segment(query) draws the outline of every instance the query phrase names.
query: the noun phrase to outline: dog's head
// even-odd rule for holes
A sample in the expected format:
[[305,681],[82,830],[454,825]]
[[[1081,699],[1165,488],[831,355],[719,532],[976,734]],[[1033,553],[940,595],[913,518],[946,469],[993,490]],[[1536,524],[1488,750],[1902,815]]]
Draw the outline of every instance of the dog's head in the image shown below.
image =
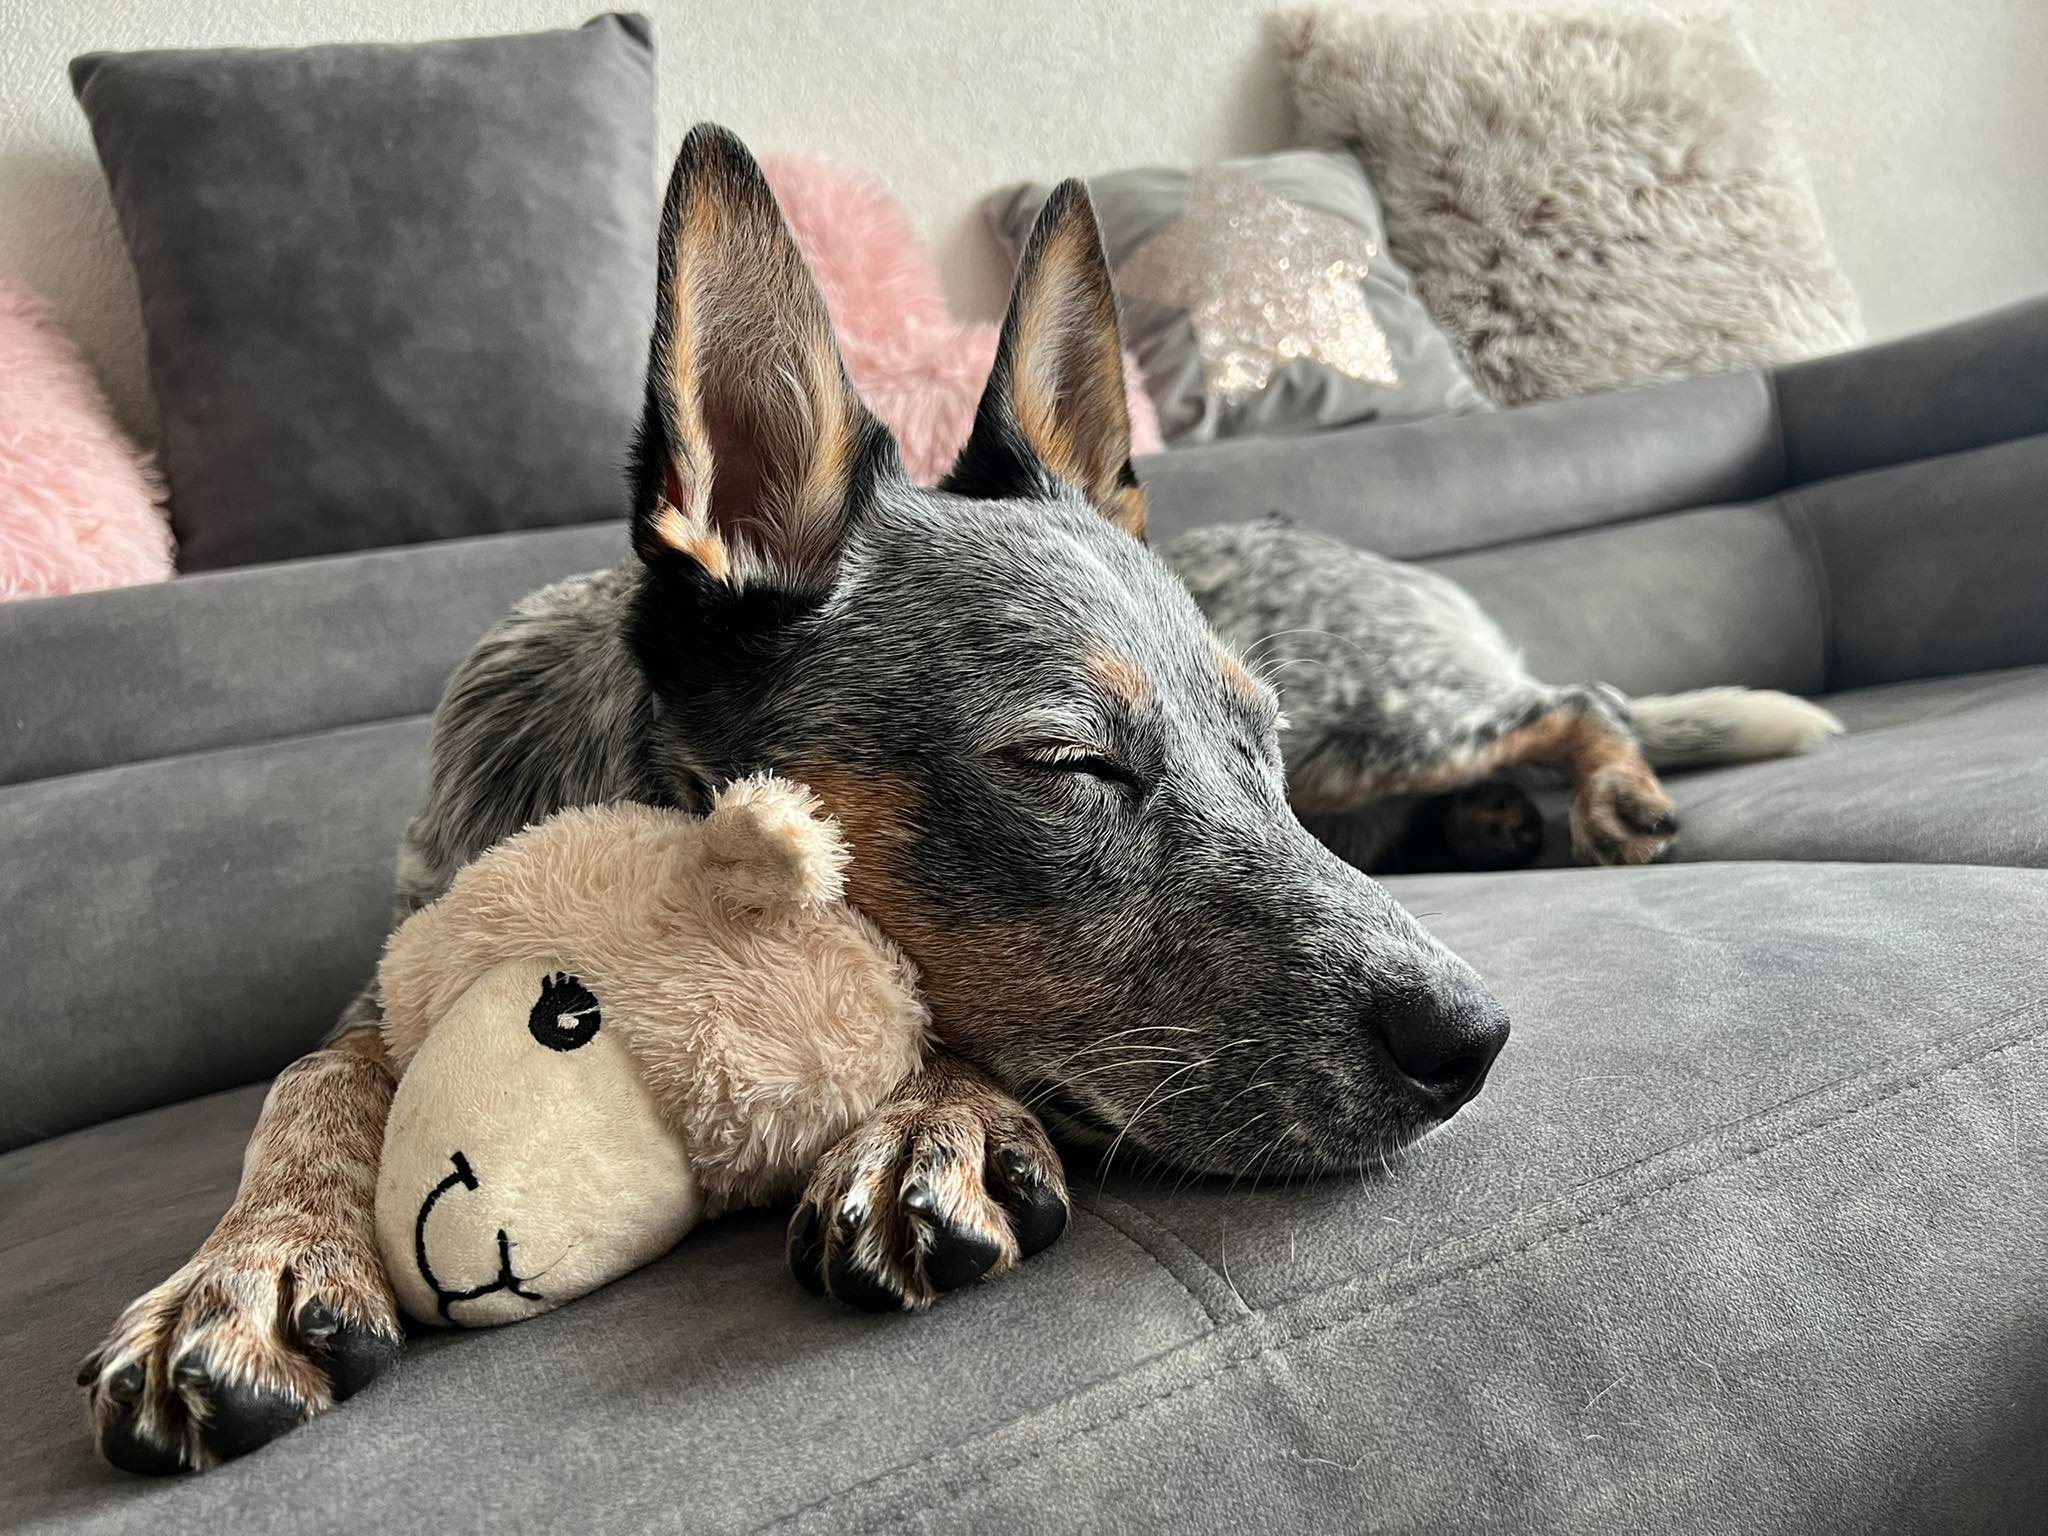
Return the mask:
[[1354,1165],[1422,1134],[1471,1097],[1507,1033],[1504,1016],[1475,976],[1374,884],[1316,843],[1287,808],[1273,694],[1215,638],[1184,589],[1142,544],[1146,501],[1131,469],[1114,296],[1091,207],[1079,182],[1054,191],[1028,244],[970,443],[939,490],[909,484],[891,437],[849,386],[821,299],[752,158],[724,131],[700,128],[685,143],[665,200],[656,327],[635,478],[634,541],[644,568],[632,639],[659,702],[664,751],[709,783],[768,768],[810,783],[851,838],[850,895],[918,963],[940,1034],[1073,1130],[1115,1136],[1178,1167],[1220,1171]]

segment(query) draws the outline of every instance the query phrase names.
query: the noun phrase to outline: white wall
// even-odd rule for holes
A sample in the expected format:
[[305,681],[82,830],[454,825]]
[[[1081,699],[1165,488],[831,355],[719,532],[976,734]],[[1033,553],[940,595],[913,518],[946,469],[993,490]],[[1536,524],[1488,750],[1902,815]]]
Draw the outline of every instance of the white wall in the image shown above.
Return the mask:
[[[722,119],[759,148],[819,148],[879,171],[903,197],[931,236],[962,314],[993,312],[1007,279],[971,211],[979,193],[1010,180],[1257,150],[1285,143],[1287,124],[1261,22],[1274,0],[687,0],[645,0],[660,29],[664,134],[670,147],[696,117]],[[1878,337],[1914,329],[2048,288],[2048,0],[1734,0],[1731,5],[1793,105],[1835,242]],[[415,38],[576,24],[590,12],[561,0],[0,0],[0,269],[46,292],[96,361],[129,425],[150,432],[136,301],[87,136],[63,72],[69,55],[91,49]],[[1386,8],[1425,8],[1438,0],[1383,0]]]

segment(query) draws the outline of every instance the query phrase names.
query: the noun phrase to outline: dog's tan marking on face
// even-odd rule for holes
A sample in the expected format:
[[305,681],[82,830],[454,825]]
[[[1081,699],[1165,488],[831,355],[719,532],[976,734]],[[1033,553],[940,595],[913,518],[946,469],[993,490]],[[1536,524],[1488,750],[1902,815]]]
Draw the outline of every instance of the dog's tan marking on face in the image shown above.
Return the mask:
[[1219,673],[1227,687],[1246,702],[1264,708],[1267,696],[1258,681],[1221,640],[1212,633],[1209,638],[1210,649]]
[[1134,706],[1142,706],[1151,700],[1153,692],[1150,680],[1137,662],[1126,654],[1098,645],[1087,653],[1086,661],[1090,673],[1116,697]]
[[1010,924],[966,922],[939,914],[924,895],[909,863],[916,834],[918,792],[907,781],[816,758],[789,766],[788,775],[808,785],[844,831],[851,858],[846,874],[846,898],[873,921],[915,964],[936,1031],[950,1043],[968,1051],[1001,1038],[1011,1019],[1027,1018],[1058,987],[1058,968],[1035,933]]

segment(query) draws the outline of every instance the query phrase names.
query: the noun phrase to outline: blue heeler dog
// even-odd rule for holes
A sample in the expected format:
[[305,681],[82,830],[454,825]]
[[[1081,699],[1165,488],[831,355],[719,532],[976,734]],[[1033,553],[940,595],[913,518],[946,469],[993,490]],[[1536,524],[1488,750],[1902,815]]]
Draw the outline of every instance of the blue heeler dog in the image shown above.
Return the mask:
[[[1467,786],[1525,758],[1583,762],[1591,856],[1648,858],[1671,828],[1618,699],[1514,697],[1511,717],[1440,731],[1419,707],[1382,742],[1306,740],[1313,707],[1282,737],[1276,699],[1142,540],[1146,501],[1132,473],[1114,298],[1091,207],[1076,181],[1053,193],[1028,244],[970,443],[940,490],[912,487],[890,435],[850,389],[821,300],[756,165],[731,135],[700,127],[683,146],[663,208],[656,327],[632,488],[632,560],[534,594],[482,641],[451,682],[436,721],[429,790],[399,854],[398,915],[433,899],[466,861],[524,825],[567,806],[623,798],[700,809],[723,780],[766,768],[811,784],[851,837],[853,899],[916,961],[942,1042],[920,1074],[818,1167],[790,1223],[789,1262],[811,1289],[869,1307],[911,1307],[1010,1267],[1059,1236],[1069,1213],[1062,1166],[1031,1103],[1076,1140],[1118,1138],[1157,1162],[1195,1171],[1351,1169],[1423,1135],[1476,1094],[1509,1029],[1476,974],[1296,819],[1289,788],[1319,812]],[[366,994],[326,1048],[287,1068],[264,1103],[232,1207],[189,1264],[129,1308],[81,1372],[100,1449],[116,1465],[147,1473],[204,1467],[251,1450],[352,1393],[395,1356],[401,1331],[370,1228],[381,1131],[394,1086]],[[1194,567],[1238,556],[1197,548]]]

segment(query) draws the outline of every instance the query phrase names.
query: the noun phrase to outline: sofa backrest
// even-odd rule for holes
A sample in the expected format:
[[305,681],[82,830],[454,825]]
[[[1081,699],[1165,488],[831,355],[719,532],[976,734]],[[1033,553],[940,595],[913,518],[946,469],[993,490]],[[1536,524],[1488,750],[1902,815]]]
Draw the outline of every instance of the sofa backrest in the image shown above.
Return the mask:
[[[393,852],[421,789],[429,716],[448,673],[480,633],[529,589],[623,556],[620,527],[549,530],[229,572],[88,597],[0,605],[0,948],[7,1068],[0,1075],[0,1148],[262,1077],[318,1042],[371,971],[388,923]],[[1483,416],[1180,451],[1143,463],[1157,537],[1203,522],[1246,520],[1274,509],[1389,554],[1429,560],[1472,587],[1549,679],[1610,681],[1636,692],[1739,681],[1806,692],[2024,663],[2048,654],[2048,607],[2039,594],[2048,530],[2048,302],[1926,337],[1766,375],[1748,373]]]
[[265,1076],[321,1039],[373,968],[390,917],[394,851],[421,789],[429,717],[448,674],[481,633],[530,589],[616,561],[626,552],[621,524],[554,529],[226,572],[87,596],[0,605],[0,944],[7,1065],[0,1073],[0,1148]]

